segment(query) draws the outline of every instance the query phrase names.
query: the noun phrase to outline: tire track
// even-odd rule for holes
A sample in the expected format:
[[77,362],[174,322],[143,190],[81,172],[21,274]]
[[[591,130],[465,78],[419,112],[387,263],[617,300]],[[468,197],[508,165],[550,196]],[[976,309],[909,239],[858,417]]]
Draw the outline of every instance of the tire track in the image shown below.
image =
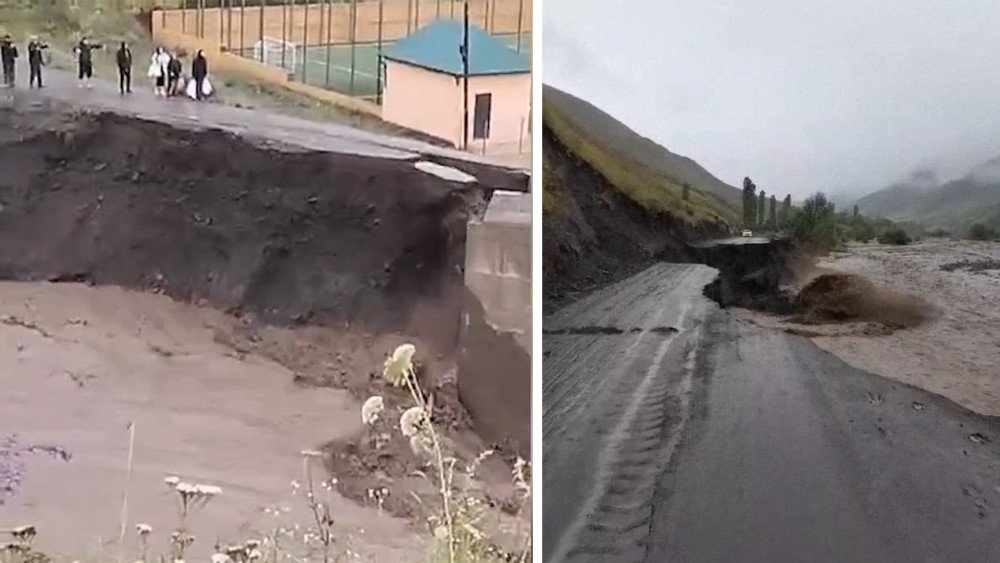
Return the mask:
[[[700,291],[716,274],[711,268],[694,265],[659,264],[553,314],[545,323],[546,329],[569,329],[582,326],[614,326],[623,334],[589,335],[546,335],[545,346],[551,354],[545,360],[543,431],[545,463],[544,557],[546,561],[642,561],[652,513],[651,503],[656,479],[665,470],[687,408],[689,385],[706,305]],[[667,325],[679,328],[677,332],[648,330]]]

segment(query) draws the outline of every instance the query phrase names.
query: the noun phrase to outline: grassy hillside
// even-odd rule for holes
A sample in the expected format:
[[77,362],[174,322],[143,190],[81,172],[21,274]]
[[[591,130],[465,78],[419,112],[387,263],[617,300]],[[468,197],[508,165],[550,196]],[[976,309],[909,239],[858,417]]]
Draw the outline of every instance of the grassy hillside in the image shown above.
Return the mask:
[[[130,10],[118,8],[131,4],[125,1],[111,0],[0,0],[0,34],[9,33],[24,51],[24,45],[33,34],[50,44],[51,66],[64,69],[75,69],[75,60],[71,50],[82,35],[105,45],[105,50],[95,52],[95,72],[98,76],[109,77],[116,76],[114,57],[114,52],[120,41],[126,41],[136,46],[136,75],[145,75],[139,70],[145,58],[140,58],[140,53],[146,53],[149,42],[148,35]],[[27,79],[27,70],[21,60],[23,79]]]
[[940,228],[960,232],[977,222],[1000,228],[1000,158],[980,165],[964,177],[941,185],[922,186],[911,183],[902,183],[887,187],[858,200],[859,209],[864,215],[885,217],[897,221],[906,221],[930,228]]
[[[691,159],[673,153],[634,132],[593,105],[545,85],[543,111],[545,124],[567,148],[601,174],[620,191],[647,209],[671,214],[692,222],[721,222],[734,227],[740,222],[737,206],[741,204],[741,191],[720,181]],[[557,208],[559,199],[558,187],[545,181],[546,211]],[[683,183],[691,185],[688,202],[683,199]]]

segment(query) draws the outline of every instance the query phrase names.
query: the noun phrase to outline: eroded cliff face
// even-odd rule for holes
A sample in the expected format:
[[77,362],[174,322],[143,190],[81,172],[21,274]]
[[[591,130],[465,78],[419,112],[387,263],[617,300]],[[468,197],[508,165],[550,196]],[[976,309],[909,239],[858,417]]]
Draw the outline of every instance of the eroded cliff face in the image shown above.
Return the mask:
[[651,212],[625,196],[589,165],[566,148],[547,127],[543,132],[544,169],[543,182],[557,182],[559,186],[555,200],[547,203],[543,223],[543,270],[544,312],[549,313],[573,301],[584,294],[637,273],[659,260],[682,262],[695,261],[696,253],[692,253],[691,242],[728,235],[728,227],[721,223],[704,223],[694,224],[671,215]]

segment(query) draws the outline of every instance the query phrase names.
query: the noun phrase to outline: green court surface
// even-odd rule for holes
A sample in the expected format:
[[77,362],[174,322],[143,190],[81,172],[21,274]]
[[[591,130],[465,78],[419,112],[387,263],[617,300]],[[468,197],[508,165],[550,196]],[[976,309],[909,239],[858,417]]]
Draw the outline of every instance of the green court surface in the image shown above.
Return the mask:
[[[338,44],[326,46],[313,46],[300,52],[300,58],[297,62],[295,70],[296,79],[308,84],[327,88],[354,96],[374,99],[378,93],[379,81],[377,73],[379,45],[370,43]],[[530,57],[530,34],[522,34],[520,38],[520,51]],[[517,49],[519,43],[517,34],[499,36],[507,42],[512,49]],[[380,47],[384,50],[390,49],[392,42],[386,42]]]
[[308,84],[325,87],[344,93],[360,97],[369,97],[373,98],[377,95],[378,81],[377,71],[378,63],[378,46],[373,44],[336,45],[311,47],[305,50],[305,56],[298,63],[295,72],[297,79]]

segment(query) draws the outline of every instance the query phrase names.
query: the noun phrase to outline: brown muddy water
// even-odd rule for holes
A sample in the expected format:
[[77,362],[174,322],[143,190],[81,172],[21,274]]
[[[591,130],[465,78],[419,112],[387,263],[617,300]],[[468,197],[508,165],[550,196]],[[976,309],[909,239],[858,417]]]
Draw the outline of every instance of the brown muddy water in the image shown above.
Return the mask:
[[[800,283],[802,287],[823,274],[848,274],[859,277],[876,290],[874,302],[871,294],[864,299],[871,306],[866,312],[885,310],[887,301],[878,296],[893,296],[906,305],[903,316],[911,320],[916,313],[920,322],[903,324],[911,328],[889,327],[879,320],[863,319],[856,321],[801,324],[794,319],[744,311],[740,313],[757,323],[808,336],[818,345],[854,367],[932,391],[980,414],[1000,416],[1000,279],[1000,243],[931,239],[906,246],[887,246],[875,244],[857,244],[820,261]],[[916,309],[909,308],[915,303],[921,303]]]
[[[42,453],[24,456],[23,480],[16,494],[4,498],[0,527],[31,524],[39,529],[38,545],[50,552],[85,560],[116,555],[122,495],[125,486],[130,422],[135,424],[134,470],[128,486],[128,552],[134,556],[134,523],[143,522],[153,526],[152,549],[161,550],[177,521],[175,500],[162,481],[169,475],[221,487],[224,493],[194,514],[190,527],[197,538],[193,554],[207,557],[215,542],[260,537],[282,526],[292,529],[307,523],[303,498],[293,495],[291,481],[303,479],[301,453],[329,440],[351,436],[361,429],[360,402],[346,390],[298,386],[291,370],[260,355],[241,353],[220,342],[235,328],[235,320],[213,309],[178,303],[164,296],[74,284],[2,282],[0,292],[0,429],[15,435],[20,446],[55,446],[70,454],[67,462]],[[419,561],[425,553],[418,535],[408,529],[408,523],[334,494],[329,497],[336,516],[340,546],[380,560]],[[264,511],[268,507],[289,511],[277,517]]]

